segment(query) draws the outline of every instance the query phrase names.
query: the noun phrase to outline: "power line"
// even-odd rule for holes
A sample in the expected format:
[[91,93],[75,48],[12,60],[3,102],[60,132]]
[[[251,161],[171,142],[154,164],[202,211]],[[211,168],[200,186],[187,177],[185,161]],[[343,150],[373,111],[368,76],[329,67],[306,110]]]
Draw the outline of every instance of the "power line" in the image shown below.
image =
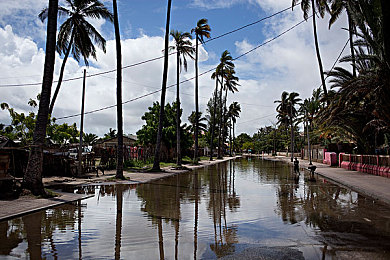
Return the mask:
[[242,122],[236,124],[239,125],[251,122],[262,119],[275,115],[277,113],[273,113],[271,114],[257,118]]
[[[259,45],[233,59],[234,60],[235,60],[239,59],[257,49],[270,43],[295,28],[307,20],[302,20],[302,21],[298,23],[269,40]],[[137,100],[157,93],[161,91],[161,89],[157,90],[149,93],[124,102],[121,104],[126,104]],[[85,113],[85,114],[89,114],[115,107],[117,105],[112,105],[106,107],[90,111]],[[209,72],[213,71],[217,68],[215,67],[201,73],[198,75],[199,77],[209,73]],[[82,114],[74,114],[74,115],[62,117],[57,118],[57,120],[79,116]],[[180,84],[190,81],[196,78],[195,77],[195,76],[192,77],[187,79],[180,82]],[[168,86],[167,89],[176,86],[176,83]]]
[[[299,4],[298,2],[296,5],[286,8],[280,11],[266,17],[264,17],[256,21],[238,28],[215,37],[205,41],[205,43],[221,38],[246,28],[254,25],[263,21],[271,18],[282,13]],[[125,69],[137,66],[154,61],[158,60],[163,58],[165,56],[160,56],[158,57],[152,58],[150,59],[135,63],[125,66],[122,67],[122,69]],[[32,83],[10,84],[1,84],[0,87],[18,87],[33,86],[37,86],[42,84],[41,82],[35,82],[37,83]],[[116,69],[112,69],[112,70],[105,71],[93,74],[88,75],[87,78],[106,74],[111,73],[116,71]],[[84,77],[82,76],[78,77],[76,77],[62,80],[62,82],[67,82],[81,79]],[[57,83],[59,81],[53,81],[53,83]],[[176,53],[171,53],[168,55],[172,55]]]

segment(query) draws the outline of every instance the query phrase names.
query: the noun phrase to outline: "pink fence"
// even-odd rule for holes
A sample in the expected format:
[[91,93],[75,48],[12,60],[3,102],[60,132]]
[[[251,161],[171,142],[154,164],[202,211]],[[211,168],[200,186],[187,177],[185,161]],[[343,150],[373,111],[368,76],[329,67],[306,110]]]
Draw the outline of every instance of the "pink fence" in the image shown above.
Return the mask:
[[339,154],[339,166],[346,169],[351,170],[358,171],[390,178],[390,156],[374,155],[361,155],[343,154]]

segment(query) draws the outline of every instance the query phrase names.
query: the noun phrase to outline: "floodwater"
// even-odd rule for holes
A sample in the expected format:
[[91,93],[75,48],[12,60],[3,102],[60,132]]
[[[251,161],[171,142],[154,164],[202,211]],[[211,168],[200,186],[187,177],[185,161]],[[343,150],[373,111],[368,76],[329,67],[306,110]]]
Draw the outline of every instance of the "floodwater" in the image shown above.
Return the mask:
[[196,171],[137,186],[121,185],[85,186],[74,188],[74,192],[96,194],[92,198],[42,211],[0,223],[0,259],[138,259],[353,259],[390,259],[390,209],[372,200],[320,178],[315,182],[309,181],[307,173],[301,174],[299,180],[293,180],[291,168],[286,164],[258,159],[244,158],[212,166]]

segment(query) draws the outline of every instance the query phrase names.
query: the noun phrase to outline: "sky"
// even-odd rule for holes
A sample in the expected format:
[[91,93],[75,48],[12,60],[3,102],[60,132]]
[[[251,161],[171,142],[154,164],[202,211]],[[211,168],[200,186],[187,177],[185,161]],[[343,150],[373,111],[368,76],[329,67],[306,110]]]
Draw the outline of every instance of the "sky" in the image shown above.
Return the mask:
[[[241,117],[237,119],[236,134],[247,133],[251,135],[257,132],[259,128],[276,123],[276,105],[274,101],[279,99],[283,91],[298,92],[302,99],[310,97],[313,90],[321,85],[314,44],[311,18],[273,41],[267,42],[302,21],[304,16],[299,5],[282,13],[233,33],[213,40],[200,47],[199,73],[205,72],[216,67],[223,51],[228,50],[234,58],[253,50],[235,61],[236,73],[240,80],[239,92],[228,94],[228,104],[237,101],[241,106]],[[40,83],[42,79],[45,52],[46,22],[42,23],[38,17],[39,12],[48,5],[48,0],[0,0],[0,103],[6,102],[18,112],[38,111],[27,104],[30,98],[34,99],[41,90],[41,84],[22,86],[31,83]],[[212,38],[257,21],[291,6],[292,0],[172,0],[172,7],[170,29],[190,32],[199,19],[206,18],[211,28]],[[118,7],[122,49],[122,64],[125,66],[162,56],[163,52],[167,0],[118,0]],[[107,41],[107,51],[98,50],[97,60],[90,58],[89,68],[70,57],[66,63],[64,79],[82,77],[84,68],[87,72],[86,89],[85,112],[91,111],[116,104],[116,72],[108,73],[98,76],[90,75],[116,69],[116,56],[114,30],[113,24],[102,20],[89,20]],[[147,63],[123,69],[123,113],[125,134],[135,134],[145,122],[140,118],[155,101],[160,101],[160,92],[150,95],[146,94],[162,89],[163,59]],[[329,15],[317,20],[319,41],[322,60],[325,71],[330,69],[348,40],[347,23],[345,14],[328,30]],[[80,114],[82,79],[63,82],[52,115],[57,118],[57,123],[76,123],[79,127],[80,117],[60,118]],[[102,136],[111,128],[116,129],[116,108],[112,108],[84,115],[84,132]],[[184,123],[195,108],[194,99],[194,80],[181,84],[181,100],[183,111],[182,119]],[[215,82],[210,78],[211,72],[199,77],[199,95],[200,109],[204,114],[215,87]],[[169,61],[167,102],[175,101],[176,65],[175,56],[171,55]],[[181,80],[191,79],[195,75],[194,62],[190,61],[188,70],[181,73]],[[56,57],[54,80],[58,79],[60,67],[63,59],[57,52]],[[0,110],[0,123],[10,124],[10,117],[8,112]],[[112,0],[103,0],[104,4],[112,11]],[[59,26],[65,19],[60,18]],[[343,54],[348,55],[348,47]],[[53,82],[52,94],[56,86]],[[60,0],[60,6],[65,4]]]

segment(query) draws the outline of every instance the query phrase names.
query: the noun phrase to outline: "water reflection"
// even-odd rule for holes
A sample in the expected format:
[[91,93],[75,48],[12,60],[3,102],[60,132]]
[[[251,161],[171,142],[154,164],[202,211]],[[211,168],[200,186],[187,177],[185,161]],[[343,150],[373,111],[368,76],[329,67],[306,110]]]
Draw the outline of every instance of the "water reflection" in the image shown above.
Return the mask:
[[390,210],[356,193],[328,182],[320,178],[315,182],[309,182],[302,173],[299,179],[294,180],[291,169],[286,165],[270,161],[243,159],[221,164],[187,174],[175,176],[148,184],[136,186],[124,185],[83,186],[73,188],[76,193],[95,194],[95,197],[0,223],[0,258],[13,258],[11,257],[38,259],[46,258],[59,259],[96,258],[117,259],[212,259],[240,253],[255,246],[258,254],[271,254],[277,258],[283,248],[288,248],[309,259],[314,258],[352,257],[362,253],[366,258],[389,257],[390,239]]

